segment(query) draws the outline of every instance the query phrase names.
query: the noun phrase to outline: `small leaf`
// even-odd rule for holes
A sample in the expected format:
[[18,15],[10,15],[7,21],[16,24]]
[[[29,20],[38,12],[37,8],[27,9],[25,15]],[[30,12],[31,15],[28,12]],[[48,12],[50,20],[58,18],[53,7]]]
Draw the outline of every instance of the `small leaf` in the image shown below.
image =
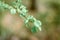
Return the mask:
[[32,33],[34,33],[38,32],[38,28],[34,26],[33,26],[31,30]]
[[24,5],[22,5],[21,4],[20,9],[26,8]]
[[27,19],[30,20],[28,21],[33,23],[35,20],[35,18],[34,17],[29,15]]
[[39,27],[37,28],[41,31],[42,30],[41,27]]
[[11,8],[13,9],[10,10],[11,14],[16,14],[16,9]]
[[24,7],[21,11],[26,14],[28,11],[28,9],[27,11]]
[[36,27],[40,27],[41,26],[41,22],[38,20],[37,19],[34,23],[34,24]]
[[37,29],[41,31],[41,22],[38,20],[37,19],[34,23],[34,27],[35,26],[39,28]]
[[25,20],[25,24],[27,24],[29,21],[30,20]]

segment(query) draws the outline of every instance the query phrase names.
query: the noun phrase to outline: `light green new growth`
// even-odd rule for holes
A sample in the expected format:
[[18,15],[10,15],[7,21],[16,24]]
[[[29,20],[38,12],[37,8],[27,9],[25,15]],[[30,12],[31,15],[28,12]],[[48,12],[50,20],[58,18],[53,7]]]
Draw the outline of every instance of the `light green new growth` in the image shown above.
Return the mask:
[[5,3],[0,1],[0,7],[6,8],[6,9],[10,10],[11,14],[14,14],[19,13],[19,16],[22,17],[27,28],[29,28],[31,31],[32,32],[34,33],[39,31],[40,30],[41,32],[41,23],[38,19],[37,21],[33,16],[27,14],[28,12],[28,11],[25,6],[21,3],[21,0],[18,0],[12,3],[14,4],[11,6]]

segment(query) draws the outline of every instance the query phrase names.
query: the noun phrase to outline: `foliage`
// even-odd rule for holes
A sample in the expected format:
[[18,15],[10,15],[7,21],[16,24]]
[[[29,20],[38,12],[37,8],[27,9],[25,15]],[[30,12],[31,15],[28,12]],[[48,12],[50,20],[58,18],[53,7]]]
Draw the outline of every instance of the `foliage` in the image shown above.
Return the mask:
[[28,11],[25,6],[26,5],[23,5],[21,0],[17,0],[13,2],[12,1],[12,5],[6,4],[8,3],[2,2],[0,0],[0,7],[4,7],[2,8],[10,10],[11,14],[15,14],[18,13],[20,17],[22,17],[26,26],[27,27],[32,31],[30,32],[34,32],[32,33],[37,32],[40,30],[41,32],[41,23],[38,19],[37,21],[33,16],[27,14],[28,12]]

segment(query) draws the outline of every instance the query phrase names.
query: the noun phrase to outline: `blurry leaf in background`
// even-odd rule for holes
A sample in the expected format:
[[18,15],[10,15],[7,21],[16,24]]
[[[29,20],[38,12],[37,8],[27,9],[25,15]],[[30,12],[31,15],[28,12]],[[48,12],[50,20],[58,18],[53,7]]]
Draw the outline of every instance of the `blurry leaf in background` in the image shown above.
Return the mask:
[[33,26],[31,30],[32,33],[34,33],[38,32],[38,27]]
[[16,14],[16,9],[11,8],[13,9],[10,10],[11,14]]

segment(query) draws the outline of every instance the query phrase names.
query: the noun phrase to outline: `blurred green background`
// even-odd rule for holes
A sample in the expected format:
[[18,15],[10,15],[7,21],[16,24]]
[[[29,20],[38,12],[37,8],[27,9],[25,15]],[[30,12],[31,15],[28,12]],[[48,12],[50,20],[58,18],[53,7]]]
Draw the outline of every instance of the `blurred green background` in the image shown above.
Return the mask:
[[[27,9],[29,10],[28,14],[35,16],[34,17],[42,22],[42,26],[40,27],[42,27],[42,31],[41,31],[37,33],[32,34],[29,30],[28,32],[28,29],[23,26],[25,26],[22,18],[19,17],[18,14],[12,15],[10,13],[7,9],[2,9],[4,8],[0,7],[0,40],[60,40],[60,0],[22,0],[22,2],[25,6],[26,4]],[[10,3],[16,0],[0,0],[0,1],[4,1],[10,5],[12,4]]]

